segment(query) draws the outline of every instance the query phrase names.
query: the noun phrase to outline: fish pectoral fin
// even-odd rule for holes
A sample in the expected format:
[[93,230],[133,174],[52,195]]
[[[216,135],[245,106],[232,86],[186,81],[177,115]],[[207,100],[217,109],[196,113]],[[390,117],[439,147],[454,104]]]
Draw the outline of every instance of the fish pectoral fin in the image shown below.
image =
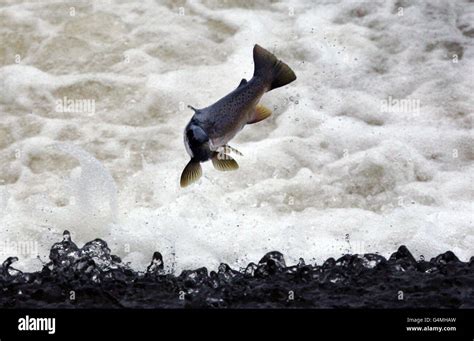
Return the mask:
[[243,154],[239,151],[236,149],[228,145],[224,146],[224,151],[225,153],[232,152],[236,153],[238,155],[243,156]]
[[215,153],[212,158],[212,161],[213,165],[217,170],[222,171],[230,171],[235,170],[239,168],[238,164],[233,158],[228,155],[224,153]]
[[251,124],[259,122],[271,116],[272,113],[270,109],[262,105],[257,105],[256,108],[254,115],[248,123],[247,121],[247,124]]
[[189,162],[184,169],[181,175],[180,184],[182,188],[186,187],[192,183],[197,181],[202,175],[202,169],[199,161],[191,160]]

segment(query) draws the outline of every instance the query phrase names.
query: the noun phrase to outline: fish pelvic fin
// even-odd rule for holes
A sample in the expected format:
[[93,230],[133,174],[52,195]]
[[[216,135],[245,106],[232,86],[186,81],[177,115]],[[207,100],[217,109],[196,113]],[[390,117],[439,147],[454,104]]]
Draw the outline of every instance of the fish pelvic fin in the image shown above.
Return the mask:
[[181,175],[180,184],[182,188],[186,187],[192,183],[196,182],[202,175],[202,169],[199,161],[197,161],[193,159],[191,159],[184,169]]
[[251,124],[259,122],[271,116],[272,113],[270,109],[262,105],[257,105],[253,116],[247,123],[247,124]]
[[228,145],[225,145],[224,148],[224,150],[226,154],[230,152],[233,152],[238,155],[243,156],[243,153],[242,153],[238,150]]
[[254,73],[254,77],[257,76],[263,77],[270,80],[270,87],[268,91],[288,84],[296,80],[296,76],[292,69],[288,65],[283,62],[279,60],[271,53],[257,44],[253,48],[253,57],[255,66]]
[[214,168],[220,171],[230,171],[238,169],[239,167],[238,163],[231,157],[228,155],[222,152],[221,153],[215,152],[212,158],[212,161]]

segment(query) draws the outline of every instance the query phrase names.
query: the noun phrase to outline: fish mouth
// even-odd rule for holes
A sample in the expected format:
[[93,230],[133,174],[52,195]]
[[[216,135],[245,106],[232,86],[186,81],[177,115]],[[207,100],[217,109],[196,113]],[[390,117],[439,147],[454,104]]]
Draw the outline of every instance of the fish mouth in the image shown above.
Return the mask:
[[210,148],[210,140],[206,132],[202,127],[191,120],[187,126],[184,133],[184,141],[185,147],[187,151],[191,158],[195,159],[201,162],[209,160],[212,155],[212,152]]

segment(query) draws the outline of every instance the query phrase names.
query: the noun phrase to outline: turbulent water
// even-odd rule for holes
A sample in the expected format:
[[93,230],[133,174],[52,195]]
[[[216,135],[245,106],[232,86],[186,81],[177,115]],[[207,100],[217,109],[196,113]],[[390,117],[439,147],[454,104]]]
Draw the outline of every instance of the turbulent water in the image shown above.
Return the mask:
[[287,265],[283,254],[277,251],[268,252],[258,263],[249,263],[245,268],[235,269],[222,262],[217,269],[209,271],[206,267],[183,271],[178,275],[165,273],[162,254],[156,251],[145,271],[135,271],[113,254],[106,241],[99,239],[90,241],[80,248],[74,242],[69,231],[64,231],[63,240],[52,245],[49,256],[50,260],[39,272],[25,273],[14,267],[17,257],[9,257],[0,265],[0,306],[6,308],[229,308],[474,308],[474,255],[469,262],[461,262],[451,250],[427,261],[422,258],[417,262],[406,246],[401,246],[388,259],[376,254],[351,255],[347,254],[337,259],[329,258],[321,265],[306,264],[302,257],[296,265]]
[[[417,256],[432,257],[451,249],[464,262],[474,253],[473,200],[474,157],[472,127],[473,89],[474,3],[466,1],[238,1],[45,1],[1,1],[0,11],[0,256],[19,256],[18,269],[37,270],[48,257],[50,245],[67,229],[74,235],[78,246],[96,237],[105,239],[117,255],[137,269],[145,269],[154,250],[162,253],[168,271],[204,266],[216,269],[221,262],[237,268],[259,260],[268,251],[279,250],[286,255],[288,264],[296,264],[300,256],[313,263],[346,253],[379,253],[386,257],[403,243]],[[255,42],[268,49],[292,67],[298,80],[263,96],[263,103],[274,110],[272,118],[245,128],[231,144],[245,155],[237,158],[239,171],[222,173],[204,163],[204,176],[197,184],[181,190],[178,179],[188,160],[181,133],[193,113],[185,106],[206,107],[235,88],[242,78],[251,78],[253,72],[252,49]]]

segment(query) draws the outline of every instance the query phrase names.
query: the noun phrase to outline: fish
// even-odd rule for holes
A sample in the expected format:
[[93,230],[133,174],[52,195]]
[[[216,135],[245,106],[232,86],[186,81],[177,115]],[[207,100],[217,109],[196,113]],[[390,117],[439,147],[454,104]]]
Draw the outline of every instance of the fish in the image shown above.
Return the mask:
[[296,80],[296,75],[290,67],[264,48],[256,44],[253,49],[254,72],[251,80],[242,79],[237,88],[210,106],[198,110],[192,106],[187,106],[195,112],[184,130],[184,144],[190,160],[182,172],[180,180],[180,187],[186,187],[195,182],[202,176],[202,170],[201,163],[211,160],[215,169],[222,171],[229,171],[238,169],[240,165],[228,154],[232,152],[239,155],[243,154],[227,144],[247,125],[257,123],[270,117],[272,113],[270,109],[262,105],[258,104],[263,95],[267,92],[286,85]]

